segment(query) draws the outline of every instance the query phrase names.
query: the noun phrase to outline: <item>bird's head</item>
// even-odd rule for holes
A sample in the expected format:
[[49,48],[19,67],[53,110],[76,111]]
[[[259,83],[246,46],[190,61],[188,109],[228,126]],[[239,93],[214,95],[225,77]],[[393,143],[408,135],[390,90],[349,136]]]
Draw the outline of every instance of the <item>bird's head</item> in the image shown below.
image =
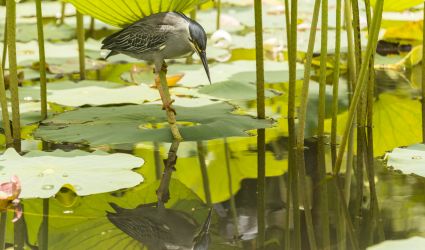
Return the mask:
[[206,55],[207,37],[207,36],[203,28],[200,24],[195,21],[191,20],[189,23],[189,35],[190,33],[189,41],[192,46],[194,50],[199,56],[202,62],[208,78],[211,85],[211,82],[209,70],[208,63]]

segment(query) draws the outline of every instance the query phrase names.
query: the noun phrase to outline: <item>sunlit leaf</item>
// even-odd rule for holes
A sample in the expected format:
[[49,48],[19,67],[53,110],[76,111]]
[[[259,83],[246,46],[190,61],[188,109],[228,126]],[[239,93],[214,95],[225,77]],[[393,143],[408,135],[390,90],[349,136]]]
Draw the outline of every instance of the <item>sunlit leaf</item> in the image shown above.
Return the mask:
[[[375,156],[381,156],[387,151],[397,147],[409,145],[420,142],[422,137],[421,136],[421,104],[418,100],[414,100],[409,98],[405,98],[389,93],[380,94],[375,102],[373,110],[374,115],[373,120],[373,129],[374,151]],[[338,134],[342,135],[346,125],[347,111],[338,116],[338,129]],[[326,131],[330,133],[331,123],[329,119],[325,123]]]
[[[384,11],[404,11],[408,9],[419,5],[424,2],[422,1],[424,0],[385,0],[384,3]],[[373,7],[375,6],[376,0],[371,0],[370,2]]]
[[199,4],[207,0],[128,0],[117,0],[113,1],[95,0],[63,0],[66,2],[71,2],[80,12],[94,17],[108,24],[116,26],[125,26],[139,20],[143,17],[148,16],[155,13],[171,11],[181,12],[189,10]]
[[68,184],[72,185],[76,193],[80,195],[85,195],[108,192],[123,188],[128,188],[136,185],[143,181],[142,176],[130,170],[139,167],[144,163],[143,159],[125,154],[113,154],[109,155],[84,153],[83,155],[58,151],[50,153],[32,152],[25,156],[21,156],[12,149],[8,149],[0,158],[0,183],[10,179],[11,176],[16,175],[21,179],[22,187],[21,198],[47,198],[56,194],[63,185]]
[[[164,111],[157,105],[148,105],[132,105],[117,107],[101,107],[85,108],[64,113],[47,120],[42,124],[36,132],[35,136],[44,140],[58,142],[66,142],[88,144],[93,146],[106,145],[132,144],[144,141],[162,141],[171,142],[173,138],[167,123],[167,118]],[[247,116],[243,116],[231,114],[234,108],[230,105],[222,103],[200,107],[182,107],[176,106],[177,116],[177,120],[184,140],[189,141],[207,140],[216,138],[236,136],[247,136],[246,130],[269,127],[271,126],[271,122],[267,120],[260,120]]]

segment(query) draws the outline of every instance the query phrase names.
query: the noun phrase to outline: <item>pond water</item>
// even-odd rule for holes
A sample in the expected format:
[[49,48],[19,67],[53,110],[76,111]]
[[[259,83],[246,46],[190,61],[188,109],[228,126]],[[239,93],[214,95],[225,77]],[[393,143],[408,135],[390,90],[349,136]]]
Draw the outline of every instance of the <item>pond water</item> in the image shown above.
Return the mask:
[[[358,147],[355,135],[336,179],[332,174],[331,126],[332,84],[332,55],[329,60],[326,94],[325,141],[325,174],[319,171],[317,127],[319,85],[320,29],[317,34],[306,120],[305,158],[306,174],[305,184],[288,173],[288,71],[283,6],[273,1],[264,1],[264,15],[266,99],[266,120],[256,119],[255,50],[253,7],[243,1],[229,0],[223,7],[223,22],[228,34],[219,33],[216,44],[209,43],[207,51],[213,84],[209,85],[205,72],[197,57],[169,62],[167,79],[175,102],[178,125],[186,141],[172,144],[169,127],[157,90],[152,86],[154,74],[150,66],[129,57],[118,56],[100,61],[100,39],[116,31],[115,27],[93,20],[85,45],[87,81],[79,81],[79,68],[74,9],[68,8],[62,12],[65,24],[59,25],[61,4],[55,1],[43,3],[46,39],[49,116],[47,120],[40,119],[40,99],[38,49],[34,9],[31,1],[18,5],[17,51],[20,74],[20,97],[22,136],[22,156],[5,148],[5,137],[0,135],[0,142],[5,152],[0,158],[0,179],[16,170],[23,181],[20,205],[24,214],[18,221],[11,222],[16,213],[11,207],[1,214],[0,227],[5,236],[6,248],[27,249],[257,249],[260,234],[265,232],[265,249],[311,249],[309,234],[313,234],[320,249],[364,249],[387,240],[407,239],[413,236],[425,237],[425,181],[423,176],[401,172],[388,166],[386,154],[396,148],[417,144],[422,141],[421,121],[421,65],[415,62],[419,41],[409,42],[403,49],[417,51],[412,56],[401,50],[401,55],[383,56],[376,55],[375,69],[376,79],[373,113],[373,146]],[[339,82],[338,143],[343,133],[351,94],[347,82],[345,57],[347,40],[343,35],[342,75]],[[300,0],[299,57],[305,56],[313,6],[313,0]],[[256,129],[265,129],[265,148],[266,176],[264,198],[260,194],[262,182],[257,181],[257,163],[258,157]],[[216,12],[210,5],[196,16],[209,35],[216,34],[215,20]],[[296,106],[300,105],[303,69],[302,60],[297,65]],[[329,51],[334,50],[335,24],[332,12],[329,25]],[[359,149],[367,151],[370,157],[358,160],[356,154]],[[361,31],[361,39],[366,45],[367,35]],[[265,210],[260,212],[261,199],[265,200]],[[4,24],[0,22],[0,37],[3,37]],[[335,1],[330,1],[330,10],[335,11]],[[313,226],[307,222],[311,210]],[[387,17],[385,28],[393,26]],[[421,156],[413,156],[411,160],[422,160]],[[6,7],[0,6],[1,18]],[[86,16],[87,27],[90,19]]]
[[[15,242],[17,248],[39,248],[48,242],[49,249],[142,249],[146,246],[150,249],[190,249],[195,245],[208,244],[202,241],[209,237],[209,249],[254,249],[257,233],[257,162],[256,137],[235,137],[199,142],[184,142],[180,144],[177,153],[178,157],[170,184],[170,198],[165,208],[157,207],[157,191],[170,144],[153,142],[139,143],[133,151],[117,149],[111,151],[130,153],[145,159],[145,165],[136,171],[144,176],[144,182],[138,186],[109,193],[80,197],[74,193],[79,187],[70,188],[63,187],[55,197],[48,199],[23,199],[24,216],[16,223],[7,223],[6,243]],[[356,242],[363,248],[388,239],[404,239],[414,235],[425,235],[425,183],[421,177],[405,175],[385,167],[385,161],[382,156],[385,151],[391,149],[385,142],[397,143],[397,133],[411,134],[415,131],[403,131],[403,125],[392,123],[391,116],[404,116],[397,111],[376,109],[376,113],[386,113],[384,124],[376,123],[375,131],[383,128],[386,137],[376,140],[375,152],[379,152],[374,162],[376,193],[371,195],[369,183],[364,172],[364,183],[358,183],[353,173],[350,196],[349,209]],[[287,149],[288,137],[280,131],[286,120],[282,118],[275,127],[267,129],[266,160],[266,209],[265,213],[266,227],[266,249],[282,249],[287,245],[288,235],[292,249],[296,235],[293,222],[297,219],[301,223],[300,230],[302,248],[308,248],[307,226],[304,220],[304,208],[301,203],[296,218],[292,207],[287,204],[288,160]],[[306,141],[306,152],[307,186],[299,186],[300,191],[309,195],[313,205],[312,210],[316,237],[323,240],[324,236],[319,226],[324,216],[328,216],[330,239],[328,249],[352,249],[350,236],[345,228],[346,222],[340,215],[338,193],[332,180],[324,181],[317,178],[317,140],[310,136]],[[410,80],[413,76],[409,74],[394,78],[394,72],[380,71],[377,75],[377,101],[394,98],[401,102],[414,100],[418,92]],[[319,206],[319,186],[327,185],[328,211],[322,211]],[[71,150],[74,146],[67,144],[43,143],[43,149],[49,151],[56,149]],[[285,104],[280,96],[269,100],[268,107],[276,112]],[[40,143],[32,140],[23,142],[24,148],[30,148]],[[330,174],[330,151],[328,147],[326,160]],[[374,195],[377,199],[379,210],[375,210]],[[343,172],[339,183],[344,183],[346,176]],[[248,102],[240,102],[246,107],[253,106]],[[9,211],[8,219],[14,215]],[[285,88],[285,83],[277,88]]]

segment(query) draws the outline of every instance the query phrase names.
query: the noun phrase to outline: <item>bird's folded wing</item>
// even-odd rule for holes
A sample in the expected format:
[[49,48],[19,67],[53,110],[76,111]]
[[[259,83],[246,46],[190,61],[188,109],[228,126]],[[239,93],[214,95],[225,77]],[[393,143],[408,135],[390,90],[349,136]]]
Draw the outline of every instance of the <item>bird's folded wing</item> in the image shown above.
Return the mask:
[[141,25],[132,25],[124,29],[123,30],[108,37],[102,42],[103,44],[102,49],[106,49],[123,53],[127,52],[130,53],[145,53],[151,51],[155,51],[160,50],[162,46],[164,46],[168,35],[173,29],[173,27],[168,25]]

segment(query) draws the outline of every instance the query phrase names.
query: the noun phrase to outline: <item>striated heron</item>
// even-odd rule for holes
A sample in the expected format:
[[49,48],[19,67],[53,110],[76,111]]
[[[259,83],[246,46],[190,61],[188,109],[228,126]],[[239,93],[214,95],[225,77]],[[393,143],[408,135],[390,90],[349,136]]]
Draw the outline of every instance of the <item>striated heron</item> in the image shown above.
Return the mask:
[[[175,59],[190,56],[195,52],[198,54],[202,62],[208,78],[211,84],[208,64],[206,54],[207,37],[203,28],[200,24],[181,13],[175,12],[165,12],[154,14],[146,17],[132,24],[120,31],[111,35],[102,41],[102,49],[106,49],[110,51],[106,58],[121,53],[139,59],[153,62],[155,66],[155,73],[158,74],[162,70],[166,72],[166,65],[164,59]],[[164,98],[164,94],[159,87],[165,110],[176,112],[171,108],[172,100],[168,98]],[[157,74],[156,81],[157,87],[161,83]]]

